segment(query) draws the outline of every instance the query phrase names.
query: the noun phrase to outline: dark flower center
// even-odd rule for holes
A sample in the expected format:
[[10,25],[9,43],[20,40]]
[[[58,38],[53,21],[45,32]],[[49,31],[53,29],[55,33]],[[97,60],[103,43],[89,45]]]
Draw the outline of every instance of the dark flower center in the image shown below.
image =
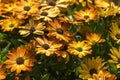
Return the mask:
[[78,47],[76,50],[80,52],[82,52],[83,51],[81,47]]
[[31,9],[30,6],[24,6],[24,10],[27,11],[29,11]]
[[57,33],[62,34],[65,32],[60,28],[57,28],[56,31]]
[[95,73],[97,74],[97,70],[94,68],[89,71],[91,76],[92,75]]
[[20,57],[16,59],[16,63],[19,65],[23,64],[24,63],[24,59],[21,57]]
[[84,18],[87,19],[89,18],[89,15],[85,15]]
[[42,12],[41,15],[43,16],[47,16],[49,14],[46,12]]
[[120,63],[120,58],[118,58],[118,63]]
[[51,47],[47,44],[45,44],[41,46],[43,47],[43,48],[47,50],[48,49]]
[[33,33],[35,30],[36,29],[32,26],[31,25],[30,32],[31,33]]
[[52,1],[48,3],[48,5],[53,6],[55,6],[57,4],[53,1]]
[[120,39],[120,34],[116,34],[116,38],[119,39]]
[[14,24],[10,24],[9,27],[14,27]]

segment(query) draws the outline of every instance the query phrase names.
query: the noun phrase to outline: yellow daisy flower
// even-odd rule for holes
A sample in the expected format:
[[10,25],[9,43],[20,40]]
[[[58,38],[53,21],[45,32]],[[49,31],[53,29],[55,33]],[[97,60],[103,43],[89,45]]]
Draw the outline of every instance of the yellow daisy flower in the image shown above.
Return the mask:
[[119,28],[117,23],[112,23],[112,26],[110,28],[110,35],[116,42],[117,43],[119,44],[120,42],[120,28]]
[[101,34],[91,33],[90,33],[86,35],[86,39],[88,40],[86,40],[89,44],[93,45],[97,43],[100,43],[105,42],[105,39],[101,39]]
[[33,16],[31,15],[35,14],[39,12],[40,3],[34,0],[21,0],[17,2],[16,1],[16,5],[17,5],[13,10],[14,15],[17,15],[17,18],[21,19],[25,19],[29,17],[27,16]]
[[80,42],[79,40],[78,42],[74,41],[73,42],[68,44],[68,50],[67,50],[70,54],[77,55],[79,58],[83,58],[81,57],[88,55],[86,54],[91,54],[92,50],[91,47],[92,49],[91,45],[85,43],[87,42],[83,41]]
[[79,1],[77,0],[65,0],[67,4],[68,3],[70,5],[79,4]]
[[3,19],[3,22],[2,20],[0,24],[2,28],[2,29],[4,32],[7,31],[11,31],[15,28],[19,28],[19,26],[24,22],[20,20],[12,17],[5,19]]
[[120,68],[120,46],[118,49],[114,47],[113,46],[111,50],[110,48],[111,54],[109,54],[112,59],[108,60],[109,62],[114,63],[116,64],[117,68]]
[[34,55],[30,52],[29,52],[24,48],[17,47],[19,48],[12,50],[13,51],[7,54],[8,59],[4,62],[6,64],[6,68],[10,68],[11,73],[12,72],[16,71],[16,75],[17,74],[21,73],[21,71],[31,71],[31,68],[35,65],[33,63],[37,60],[34,59]]
[[54,18],[57,17],[60,13],[60,11],[56,8],[52,8],[48,9],[42,9],[36,14],[35,14],[33,18],[36,20],[40,20],[41,19],[45,21],[51,21],[53,17]]
[[70,24],[64,23],[63,24],[59,22],[59,21],[55,19],[55,20],[48,22],[49,24],[47,28],[46,28],[49,32],[47,36],[52,37],[57,37],[55,38],[61,41],[64,40],[62,41],[69,42],[71,40],[72,34],[68,29],[69,25]]
[[120,8],[113,3],[111,2],[109,7],[105,8],[98,8],[97,11],[98,9],[98,14],[101,16],[105,17],[112,16],[116,16],[117,12],[119,15]]
[[43,31],[45,28],[44,23],[39,22],[41,23],[35,23],[33,19],[29,19],[29,24],[24,25],[26,26],[22,26],[18,27],[20,28],[19,32],[21,36],[22,35],[24,37],[26,37],[31,34],[43,35],[44,33],[44,31]]
[[88,22],[90,22],[88,21],[94,20],[98,18],[98,15],[96,11],[92,9],[86,9],[85,11],[81,10],[77,12],[77,10],[74,14],[74,16],[77,21],[85,20],[83,21]]
[[46,56],[50,56],[52,54],[56,53],[60,48],[61,46],[62,48],[62,44],[53,42],[54,41],[50,41],[48,40],[44,37],[45,38],[36,38],[34,39],[38,42],[36,50],[37,51],[36,54],[45,54]]
[[0,80],[1,80],[5,79],[7,74],[5,72],[6,68],[1,64],[0,65]]
[[[112,74],[107,71],[99,71],[99,73],[97,74],[93,74],[93,79],[91,80],[116,80],[118,78],[116,76]],[[89,80],[89,79],[88,78],[88,80]]]
[[81,69],[79,77],[85,80],[86,79],[92,78],[93,75],[99,73],[100,70],[103,70],[107,68],[105,66],[104,68],[105,62],[102,62],[102,60],[99,56],[96,58],[92,57],[92,59],[89,58],[84,61],[86,62],[81,64],[82,71]]
[[46,0],[41,3],[42,9],[46,9],[50,8],[53,9],[51,8],[56,8],[60,11],[65,10],[67,9],[68,3],[66,3],[66,0]]
[[95,0],[95,6],[98,7],[106,8],[110,6],[109,1],[110,0]]

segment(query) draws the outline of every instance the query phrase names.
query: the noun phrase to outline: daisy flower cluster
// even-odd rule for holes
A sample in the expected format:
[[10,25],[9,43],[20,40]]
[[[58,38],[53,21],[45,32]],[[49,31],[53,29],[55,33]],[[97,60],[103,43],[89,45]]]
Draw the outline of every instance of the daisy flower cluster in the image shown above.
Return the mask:
[[120,78],[120,0],[0,0],[0,80],[119,80]]

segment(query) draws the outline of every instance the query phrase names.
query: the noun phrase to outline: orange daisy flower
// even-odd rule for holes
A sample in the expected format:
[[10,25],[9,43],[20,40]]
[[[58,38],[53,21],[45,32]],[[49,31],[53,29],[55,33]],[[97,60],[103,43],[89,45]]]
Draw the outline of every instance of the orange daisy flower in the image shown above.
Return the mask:
[[35,60],[33,55],[30,51],[29,53],[25,48],[22,48],[18,47],[16,51],[16,49],[11,50],[13,51],[7,54],[8,59],[4,62],[6,64],[6,68],[10,68],[11,73],[12,72],[16,71],[16,75],[17,74],[21,73],[21,71],[31,71],[31,68],[35,65],[33,63],[37,60]]
[[17,15],[17,18],[21,19],[25,19],[29,17],[27,16],[32,16],[34,14],[38,13],[39,11],[38,7],[39,8],[40,7],[40,3],[34,0],[21,0],[17,2],[16,1],[16,5],[17,5],[13,10],[14,15]]
[[91,47],[92,49],[91,45],[85,43],[87,42],[83,41],[80,42],[79,40],[78,42],[74,41],[71,43],[69,43],[68,48],[68,50],[67,51],[71,54],[76,55],[80,58],[83,58],[81,57],[88,55],[86,54],[91,54],[92,50]]
[[63,22],[63,24],[57,21],[58,20],[55,20],[48,22],[49,24],[47,28],[46,28],[49,32],[47,36],[52,37],[57,37],[55,38],[61,41],[62,40],[66,42],[69,42],[71,40],[72,34],[68,29],[69,25],[66,23],[64,24]]
[[11,17],[7,19],[3,19],[3,22],[2,20],[0,24],[2,28],[2,29],[4,32],[7,31],[11,31],[15,28],[19,28],[19,26],[24,22],[20,20],[12,17]]
[[0,80],[2,80],[6,78],[6,75],[5,70],[6,70],[4,66],[1,64],[0,65]]
[[50,56],[50,55],[55,53],[59,50],[62,45],[63,44],[52,42],[54,41],[50,41],[48,40],[44,37],[45,38],[40,39],[42,38],[36,38],[34,39],[38,42],[36,50],[38,52],[35,54],[45,54],[46,56]]
[[92,45],[97,44],[95,43],[100,43],[105,42],[105,39],[101,39],[101,34],[91,33],[89,34],[87,34],[86,37],[87,40],[86,41]]
[[94,20],[98,18],[98,15],[96,11],[92,9],[86,9],[85,11],[81,10],[77,12],[74,13],[74,16],[77,21],[79,21],[84,20],[86,22],[90,22],[88,21]]

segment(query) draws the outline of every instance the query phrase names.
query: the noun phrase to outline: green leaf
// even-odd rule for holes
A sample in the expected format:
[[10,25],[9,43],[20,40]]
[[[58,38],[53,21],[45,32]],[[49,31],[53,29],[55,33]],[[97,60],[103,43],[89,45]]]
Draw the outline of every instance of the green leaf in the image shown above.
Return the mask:
[[3,39],[7,36],[5,34],[1,33],[0,34],[0,39]]
[[46,74],[42,76],[41,80],[48,80],[50,75],[51,74]]

